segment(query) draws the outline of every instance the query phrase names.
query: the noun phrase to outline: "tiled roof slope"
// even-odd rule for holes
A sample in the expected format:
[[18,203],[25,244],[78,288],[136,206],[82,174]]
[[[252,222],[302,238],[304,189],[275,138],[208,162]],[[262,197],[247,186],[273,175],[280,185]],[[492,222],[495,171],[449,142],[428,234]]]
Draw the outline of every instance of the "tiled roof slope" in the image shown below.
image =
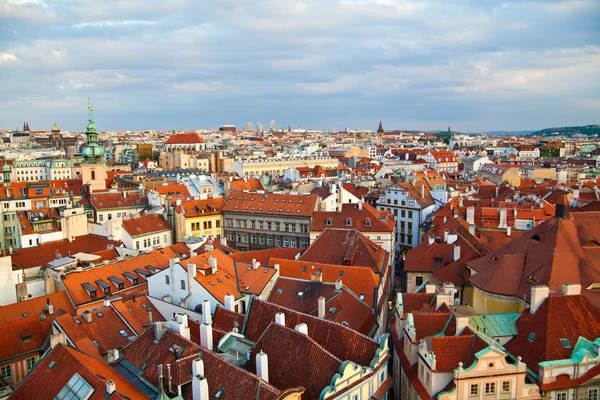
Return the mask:
[[372,269],[376,272],[383,272],[387,264],[388,253],[379,246],[355,229],[338,229],[326,228],[312,244],[302,255],[298,260],[308,262],[315,262],[327,264],[358,266],[368,267]]
[[317,195],[311,195],[268,194],[246,193],[241,193],[235,192],[228,197],[225,205],[222,210],[225,212],[230,212],[260,214],[279,215],[306,217],[312,216],[316,206]]
[[[341,212],[315,212],[312,219],[311,231],[319,232],[324,230],[329,227],[334,228],[348,228],[347,222],[348,218],[352,220],[352,227],[362,232],[393,232],[394,228],[394,221],[390,212],[382,210],[377,210],[363,201],[361,210],[357,204],[343,204]],[[328,219],[330,223],[328,226]]]
[[54,312],[56,313],[61,309],[69,313],[74,313],[74,309],[65,291],[60,291],[47,296],[38,297],[0,307],[0,323],[14,320],[24,318],[24,316],[32,315],[41,313],[46,310],[47,300],[54,308]]
[[[3,332],[0,336],[0,362],[29,352],[37,351],[42,349],[46,341],[51,328],[51,323],[50,319],[41,319],[39,314],[6,322],[0,323],[0,332]],[[31,340],[24,340],[27,336]]]
[[322,282],[328,282],[333,283],[338,279],[342,280],[342,283],[358,296],[364,295],[364,301],[368,304],[373,304],[374,289],[378,287],[380,283],[380,277],[370,268],[347,266],[326,264],[297,260],[299,261],[276,258],[272,258],[268,261],[273,265],[279,264],[280,277],[286,277],[305,280],[311,280],[311,274],[320,270]]
[[[130,326],[134,329],[136,334],[138,335],[144,332],[146,326],[154,322],[163,321],[165,320],[158,310],[157,311],[149,300],[147,296],[133,296],[132,298],[115,300],[111,301],[111,305]],[[151,322],[149,319],[148,313],[150,313],[152,317]]]
[[[169,266],[169,259],[175,257],[175,253],[168,247],[134,257],[125,259],[117,262],[95,267],[91,269],[67,274],[62,279],[65,289],[68,293],[76,307],[83,304],[93,301],[101,300],[106,296],[97,281],[101,280],[110,285],[111,292],[117,291],[117,288],[109,278],[115,277],[123,281],[123,288],[127,289],[135,285],[122,274],[131,273],[138,278],[138,284],[144,283],[145,279],[143,275],[134,271],[138,269],[149,272],[146,266],[150,266],[156,269],[161,270]],[[96,289],[96,299],[91,299],[81,284],[87,283]]]
[[[205,376],[208,381],[209,393],[210,397],[214,398],[217,392],[222,388],[223,392],[220,398],[224,400],[229,400],[255,398],[258,394],[261,399],[274,400],[281,394],[279,390],[250,373],[229,363],[212,352],[167,329],[157,343],[152,329],[148,329],[139,337],[122,350],[123,357],[137,368],[142,369],[142,377],[156,387],[160,386],[158,380],[157,365],[162,363],[164,372],[167,364],[171,364],[174,375],[174,385],[192,382],[192,362],[202,351],[202,358],[204,362]],[[174,344],[180,350],[177,356],[172,350]],[[191,398],[190,393],[185,398]]]
[[246,315],[231,311],[220,305],[217,305],[213,318],[212,325],[214,329],[218,329],[222,331],[229,332],[236,328],[240,331],[243,327],[245,316]]
[[596,305],[600,304],[600,298],[594,295],[594,291],[585,289],[595,283],[600,283],[600,212],[571,213],[570,219],[554,217],[548,220],[486,256],[468,263],[477,273],[470,278],[471,283],[482,290],[492,293],[516,296],[523,299],[530,294],[532,286],[539,284],[548,285],[551,290],[561,290],[564,283],[580,283],[583,289],[582,294],[589,296]]
[[50,351],[11,395],[11,399],[19,400],[40,399],[51,399],[55,397],[72,377],[76,372],[95,390],[88,399],[93,400],[103,400],[107,398],[106,383],[109,379],[115,382],[116,392],[110,395],[110,399],[142,399],[146,397],[129,382],[108,365],[62,344],[58,344],[55,348]]
[[360,365],[365,366],[369,365],[379,347],[379,343],[340,324],[320,319],[310,315],[304,314],[254,298],[251,304],[244,330],[245,336],[256,342],[266,330],[271,322],[275,320],[275,313],[284,312],[286,326],[292,328],[301,323],[306,323],[308,327],[308,335],[315,341],[341,360],[350,360]]
[[76,237],[71,243],[68,239],[53,241],[41,244],[38,246],[14,251],[11,257],[13,265],[19,269],[23,269],[41,266],[44,267],[59,255],[62,257],[80,252],[91,254],[100,251],[106,250],[109,245],[120,246],[121,242],[109,240],[105,237],[94,235],[84,235]]
[[148,205],[148,198],[144,195],[137,191],[128,191],[127,194],[119,192],[115,193],[114,192],[102,193],[93,193],[90,199],[91,203],[95,209],[100,210],[123,208],[142,208]]
[[246,190],[250,192],[254,192],[258,190],[264,190],[263,186],[258,178],[248,178],[244,179],[240,178],[235,178],[230,181],[229,185],[231,189],[229,190],[242,192],[242,191]]
[[186,200],[182,201],[181,205],[175,207],[176,213],[182,213],[186,218],[190,218],[203,216],[208,215],[215,215],[220,214],[221,210],[225,203],[225,199],[221,198],[209,198],[211,199],[191,200]]
[[273,266],[272,258],[294,260],[297,254],[303,252],[305,249],[295,248],[285,248],[279,247],[279,248],[241,252],[231,255],[231,258],[237,261],[252,262],[254,259],[264,265],[268,265]]
[[[269,366],[269,382],[281,390],[302,386],[307,389],[301,398],[308,400],[318,400],[322,390],[329,385],[332,378],[339,370],[343,361],[332,354],[308,336],[298,332],[293,329],[271,322],[256,344],[252,351],[251,359],[255,361],[256,355],[262,351],[267,354]],[[311,361],[309,362],[297,362],[302,359]]]
[[123,218],[123,229],[132,237],[167,231],[171,231],[169,225],[162,215],[158,214],[148,214],[132,217],[134,218]]
[[458,363],[462,361],[464,368],[468,368],[475,360],[475,354],[489,345],[467,328],[464,335],[456,336],[434,336],[426,338],[427,348],[433,351],[436,357],[436,372],[441,373],[445,372],[450,373],[454,371],[458,367]]
[[168,140],[164,143],[169,144],[200,144],[206,142],[196,133],[177,133],[177,134],[170,136]]
[[[600,337],[600,309],[591,303],[584,295],[571,295],[569,296],[549,296],[534,314],[528,311],[523,312],[516,322],[518,334],[504,346],[515,356],[520,356],[530,369],[537,372],[539,368],[538,362],[566,359],[570,357],[574,348],[565,348],[559,339],[568,339],[573,347],[580,336],[590,340]],[[535,333],[535,338],[530,341],[530,335]]]

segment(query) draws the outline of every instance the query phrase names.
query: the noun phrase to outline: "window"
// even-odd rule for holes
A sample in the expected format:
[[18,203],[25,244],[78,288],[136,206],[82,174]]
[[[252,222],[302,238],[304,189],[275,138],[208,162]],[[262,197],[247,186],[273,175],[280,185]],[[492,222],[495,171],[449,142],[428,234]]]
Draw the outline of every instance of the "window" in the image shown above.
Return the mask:
[[565,338],[561,338],[560,341],[563,347],[566,348],[570,348],[572,347],[570,342],[569,340]]
[[185,280],[181,280],[180,282],[181,286],[181,289],[184,290],[186,289]]
[[264,236],[260,236],[259,239],[259,244],[263,244],[265,243]]
[[426,374],[426,384],[429,385],[430,385],[431,375],[429,371],[427,371]]
[[0,377],[5,380],[10,380],[12,377],[12,367],[11,365],[7,365],[7,366],[0,367]]
[[267,237],[267,243],[268,245],[272,245],[273,243],[273,238],[271,237]]
[[503,393],[507,393],[510,392],[510,381],[505,381],[503,382],[502,383],[502,391]]
[[277,237],[279,238],[276,238],[275,242],[276,246],[281,246],[281,238]]
[[221,226],[221,221],[219,220],[217,220],[215,226],[216,224],[216,228],[220,228]]
[[67,383],[55,397],[54,400],[61,400],[70,399],[77,400],[86,399],[90,396],[93,391],[93,389],[80,375],[76,373]]
[[31,371],[35,365],[36,359],[35,361],[35,357],[31,357],[26,360],[26,366],[27,372]]
[[[422,380],[424,377],[424,368],[423,364],[420,364],[419,367],[419,375]],[[405,342],[408,343],[408,341]]]
[[528,336],[528,340],[531,342],[533,342],[535,339],[537,335],[536,334],[536,333],[531,332]]
[[493,382],[488,382],[486,383],[485,384],[485,394],[494,394],[495,392],[495,383]]
[[170,284],[170,279],[168,275],[166,275],[165,278],[165,284],[168,285]]
[[595,389],[589,389],[588,392],[588,400],[598,400],[599,394],[599,389],[597,388],[593,388]]
[[560,392],[562,393],[557,393],[556,396],[556,400],[567,400],[567,392]]
[[423,283],[423,277],[421,276],[417,276],[415,280],[415,283],[417,286],[421,286]]
[[470,394],[471,396],[475,396],[479,394],[479,385],[477,384],[471,384],[470,387]]

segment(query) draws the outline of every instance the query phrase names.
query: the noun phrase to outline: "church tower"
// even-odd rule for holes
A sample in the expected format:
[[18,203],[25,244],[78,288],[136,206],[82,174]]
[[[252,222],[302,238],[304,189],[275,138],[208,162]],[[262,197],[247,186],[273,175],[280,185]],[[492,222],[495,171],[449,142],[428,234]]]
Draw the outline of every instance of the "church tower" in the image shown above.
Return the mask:
[[94,123],[92,104],[88,102],[88,123],[86,130],[87,147],[83,149],[82,154],[84,161],[80,166],[81,170],[81,177],[84,185],[88,185],[90,193],[96,190],[106,189],[106,168],[104,156],[104,148],[98,143],[97,132]]
[[377,136],[378,144],[383,144],[384,129],[382,123],[381,119],[377,131]]

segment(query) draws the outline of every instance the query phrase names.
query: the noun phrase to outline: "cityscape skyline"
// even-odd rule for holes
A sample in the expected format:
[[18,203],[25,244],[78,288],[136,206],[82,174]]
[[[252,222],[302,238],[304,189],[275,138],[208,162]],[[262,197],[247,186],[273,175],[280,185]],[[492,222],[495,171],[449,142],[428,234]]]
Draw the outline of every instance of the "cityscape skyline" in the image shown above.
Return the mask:
[[349,126],[369,127],[381,119],[392,129],[441,129],[450,125],[463,132],[498,130],[533,130],[556,126],[595,124],[600,110],[600,31],[596,22],[600,9],[598,1],[523,2],[485,2],[465,1],[460,3],[396,1],[356,2],[299,2],[292,8],[271,0],[264,0],[251,4],[227,2],[206,9],[192,2],[154,3],[138,8],[135,1],[119,1],[111,6],[82,1],[65,4],[34,0],[3,3],[0,32],[0,71],[4,96],[0,103],[0,128],[10,129],[27,120],[33,128],[51,127],[56,120],[65,130],[80,130],[80,112],[88,97],[94,98],[102,130],[195,129],[233,123],[240,127],[247,121],[280,121],[280,126],[304,126],[322,130]]

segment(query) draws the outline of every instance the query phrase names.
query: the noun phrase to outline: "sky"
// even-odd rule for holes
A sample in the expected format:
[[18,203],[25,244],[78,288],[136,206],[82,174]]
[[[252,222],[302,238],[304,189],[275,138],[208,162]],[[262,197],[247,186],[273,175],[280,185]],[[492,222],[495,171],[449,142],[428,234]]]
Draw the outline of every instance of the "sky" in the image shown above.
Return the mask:
[[446,130],[450,126],[456,131],[532,130],[550,127],[600,123],[600,0],[537,1],[455,0],[299,0],[0,0],[0,129],[13,129],[28,121],[31,129],[50,129],[54,121],[64,130],[84,130],[87,123],[87,98],[92,98],[98,130],[193,129],[216,128],[226,123],[242,127],[249,121],[269,127],[272,119],[280,127],[324,129],[376,129],[380,119],[386,129]]

